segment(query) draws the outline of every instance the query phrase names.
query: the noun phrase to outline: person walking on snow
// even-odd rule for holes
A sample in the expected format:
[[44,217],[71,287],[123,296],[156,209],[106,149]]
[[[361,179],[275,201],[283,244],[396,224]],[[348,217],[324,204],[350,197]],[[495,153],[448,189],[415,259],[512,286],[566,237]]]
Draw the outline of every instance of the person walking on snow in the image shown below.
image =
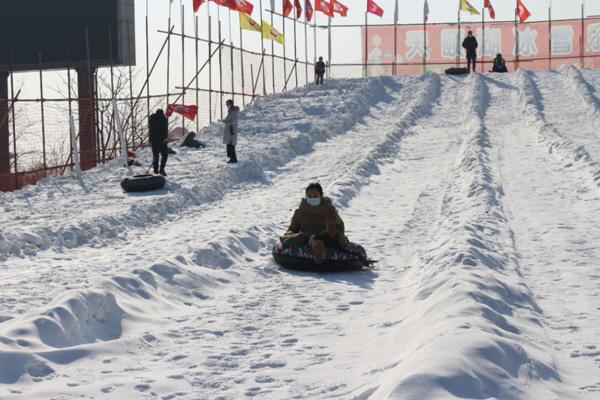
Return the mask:
[[477,55],[476,50],[478,47],[478,43],[476,39],[473,35],[473,31],[468,31],[468,36],[463,40],[462,47],[466,50],[467,64],[467,68],[469,72],[475,72],[476,66],[476,61]]
[[237,158],[235,146],[237,145],[238,129],[238,117],[240,110],[239,106],[235,106],[233,100],[227,100],[226,105],[228,109],[227,116],[221,121],[225,123],[223,135],[223,141],[227,148],[227,156],[229,157],[229,161],[226,163],[237,163]]
[[[153,156],[153,169],[155,174],[159,173],[164,176],[166,175],[165,169],[168,157],[168,148],[167,144],[168,140],[168,120],[162,109],[158,109],[155,113],[150,116],[149,121],[149,139],[151,144]],[[160,170],[159,167],[159,157],[161,158],[160,163]]]
[[319,61],[315,64],[316,85],[323,84],[323,78],[326,70],[326,66],[323,60],[323,57],[319,57]]
[[298,209],[295,210],[291,223],[287,231],[280,239],[283,245],[292,245],[309,244],[313,253],[315,262],[319,264],[323,262],[323,258],[325,247],[331,247],[341,249],[348,249],[349,242],[345,235],[345,229],[343,220],[340,217],[332,203],[331,199],[323,196],[323,191],[320,183],[311,183],[305,190],[305,198],[302,199]]

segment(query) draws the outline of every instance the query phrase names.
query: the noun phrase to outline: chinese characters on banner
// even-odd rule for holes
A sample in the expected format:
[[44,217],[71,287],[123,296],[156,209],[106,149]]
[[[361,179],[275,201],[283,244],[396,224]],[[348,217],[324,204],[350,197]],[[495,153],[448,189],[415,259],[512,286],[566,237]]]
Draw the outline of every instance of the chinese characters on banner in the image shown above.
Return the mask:
[[[485,30],[481,23],[465,23],[461,24],[459,33],[457,24],[431,24],[427,26],[427,36],[423,31],[423,25],[398,25],[397,30],[397,51],[394,50],[394,26],[368,26],[368,62],[372,64],[390,64],[394,62],[394,56],[396,64],[409,64],[396,67],[400,74],[419,74],[423,72],[423,54],[427,53],[427,70],[440,71],[454,65],[458,56],[462,65],[466,62],[464,52],[460,44],[470,29],[479,40],[478,62],[484,54],[486,63],[485,70],[491,69],[491,60],[499,53],[503,54],[511,70],[515,70],[517,53],[515,24],[510,22],[493,23],[485,23]],[[569,20],[553,21],[551,25],[547,22],[533,22],[518,25],[518,45],[519,67],[530,70],[547,70],[550,65],[549,59],[551,54],[553,69],[565,64],[580,64],[582,51],[581,42],[583,32],[584,50],[584,66],[590,68],[600,68],[600,18],[589,18],[585,20],[582,28],[582,20]],[[391,65],[378,66],[374,65],[369,67],[369,75],[390,74],[392,70]],[[477,70],[482,72],[482,66],[478,64]]]

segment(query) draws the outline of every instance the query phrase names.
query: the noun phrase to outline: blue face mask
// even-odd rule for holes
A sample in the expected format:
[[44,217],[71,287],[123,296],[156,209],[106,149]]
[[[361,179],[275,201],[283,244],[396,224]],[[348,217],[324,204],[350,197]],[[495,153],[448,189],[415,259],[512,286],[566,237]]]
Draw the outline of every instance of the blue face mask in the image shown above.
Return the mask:
[[307,198],[306,200],[309,205],[315,207],[320,205],[321,203],[321,198]]

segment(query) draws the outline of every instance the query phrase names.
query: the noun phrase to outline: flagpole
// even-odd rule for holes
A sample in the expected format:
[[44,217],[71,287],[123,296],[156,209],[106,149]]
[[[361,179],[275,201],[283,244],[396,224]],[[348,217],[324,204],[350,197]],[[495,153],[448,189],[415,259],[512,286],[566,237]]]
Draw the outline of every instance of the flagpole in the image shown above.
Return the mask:
[[426,26],[427,22],[425,16],[425,12],[423,15],[423,36],[424,40],[423,67],[423,73],[424,75],[427,71],[427,28]]
[[394,57],[392,71],[392,75],[394,75],[395,76],[397,72],[397,68],[396,64],[397,60],[397,49],[398,51],[397,44],[397,21],[398,23],[397,12],[398,14],[397,7],[398,4],[396,0],[396,10],[394,18]]
[[260,10],[261,28],[261,44],[262,54],[261,63],[263,66],[262,75],[263,73],[263,95],[266,95],[266,80],[264,64],[265,51],[263,50],[265,49],[264,42],[264,36],[262,32],[263,11],[262,0],[260,0],[259,3]]
[[230,59],[231,81],[231,99],[235,101],[235,81],[234,76],[235,78],[234,61],[234,49],[232,32],[231,27],[231,8],[229,11],[229,29],[230,51]]
[[[195,70],[198,71],[199,69],[199,31],[198,33],[199,27],[199,18],[197,14],[195,17],[195,23],[194,27],[195,35]],[[199,81],[197,78],[195,81],[196,84],[195,103],[197,107],[199,103]],[[200,129],[200,120],[197,116],[196,121],[196,133],[199,133]]]
[[485,7],[483,7],[482,10],[482,47],[481,62],[482,74],[485,73]]
[[[314,40],[313,47],[313,65],[315,65],[317,61],[317,20],[316,3],[315,4],[314,16],[313,25],[313,42]],[[315,78],[315,76],[312,77]]]
[[548,9],[549,29],[549,71],[552,70],[552,19],[551,6],[551,2],[550,5]]
[[[297,62],[298,57],[297,56],[297,13],[294,17],[294,58]],[[298,71],[296,63],[295,66],[294,70],[295,76],[295,87],[298,87]],[[293,12],[295,13],[297,12],[295,6]]]
[[585,46],[585,20],[584,22],[585,14],[585,10],[584,3],[582,0],[581,9],[581,45],[580,49],[581,63],[581,69],[585,68],[585,60],[584,56]]
[[242,102],[245,107],[245,86],[244,69],[243,46],[243,37],[241,23],[239,24],[240,42],[240,52],[241,74],[242,96]]
[[368,11],[365,11],[365,31],[364,52],[364,65],[363,76],[367,78],[368,72]]
[[284,80],[284,82],[287,77],[287,55],[286,46],[287,42],[286,29],[286,18],[284,14],[282,9],[282,14],[283,34],[284,38],[285,38],[283,46],[283,62]]
[[[167,99],[167,105],[169,104],[169,100],[170,96],[169,97],[170,89],[170,52],[171,48],[170,41],[171,43],[170,35],[170,33],[167,38],[167,68],[166,79],[167,91],[166,95]],[[171,3],[169,3],[169,11],[168,22],[169,30],[170,32],[171,22],[172,12],[171,8]]]
[[329,65],[328,72],[328,78],[331,78],[332,56],[332,41],[331,26],[331,22],[332,18],[328,16],[328,61]]
[[[272,54],[271,52],[272,64],[272,90],[274,94],[276,90],[275,83],[275,56],[274,51],[275,47],[274,44],[274,40],[271,40],[271,44],[272,44],[271,48]],[[270,21],[272,28],[274,25],[274,10],[271,10],[271,16]],[[262,20],[261,22],[261,36],[262,34]],[[272,5],[274,5],[274,2],[271,2]]]
[[208,30],[208,44],[209,66],[209,83],[208,81],[209,87],[209,124],[212,123],[212,56],[211,58],[212,50],[212,19],[210,13],[210,2],[208,2],[207,5]]
[[[185,22],[184,9],[183,0],[180,0],[181,23],[182,43],[182,100],[182,104],[186,105],[185,100],[185,41],[184,20]],[[182,124],[182,133],[186,132],[185,131],[185,118],[182,114],[181,118]]]
[[[305,16],[304,33],[305,39],[304,37],[305,51],[305,84],[308,84],[308,26],[307,28],[308,22],[306,18],[306,9],[305,11]],[[306,1],[305,3],[305,8],[306,6]]]
[[316,64],[317,58],[317,15],[316,8],[314,12],[313,29],[313,42],[314,40],[313,47],[313,64]]
[[518,0],[517,1],[515,11],[515,38],[516,42],[515,47],[515,70],[519,68],[519,39],[518,18]]
[[[149,68],[150,68],[149,63],[149,35],[148,12],[148,0],[146,0],[146,13],[145,24],[146,46],[146,67],[147,79],[150,75]],[[150,112],[150,85],[147,85],[147,92],[146,90],[147,98],[147,122],[149,122]],[[42,104],[43,106],[43,101]]]
[[460,52],[461,44],[460,38],[461,28],[460,12],[460,8],[459,7],[458,14],[458,22],[457,27],[458,25],[457,38],[457,45],[456,49],[457,53],[456,58],[456,66],[457,68],[460,66],[460,62],[461,50]]

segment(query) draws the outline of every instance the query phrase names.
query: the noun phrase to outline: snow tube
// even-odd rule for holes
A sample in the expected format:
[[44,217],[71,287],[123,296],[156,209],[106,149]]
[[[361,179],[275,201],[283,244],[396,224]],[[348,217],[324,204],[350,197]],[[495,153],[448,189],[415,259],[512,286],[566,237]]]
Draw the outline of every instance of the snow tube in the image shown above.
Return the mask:
[[285,268],[301,271],[327,273],[360,270],[371,264],[363,247],[355,243],[351,243],[347,251],[326,246],[322,264],[315,263],[312,251],[308,244],[289,246],[284,245],[278,240],[273,249],[272,254],[275,262]]
[[121,186],[125,192],[146,192],[161,189],[165,186],[166,180],[164,176],[155,174],[144,174],[142,175],[135,175],[131,177],[125,177],[121,182]]
[[445,72],[448,75],[459,75],[468,74],[468,69],[463,67],[453,67],[446,69]]

